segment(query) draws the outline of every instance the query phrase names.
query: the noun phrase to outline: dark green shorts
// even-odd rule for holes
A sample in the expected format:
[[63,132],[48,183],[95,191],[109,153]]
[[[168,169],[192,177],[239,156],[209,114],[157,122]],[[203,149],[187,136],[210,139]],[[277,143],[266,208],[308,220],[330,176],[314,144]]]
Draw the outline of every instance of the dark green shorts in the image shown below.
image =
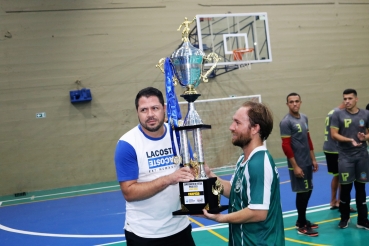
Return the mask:
[[312,166],[309,166],[305,167],[299,167],[303,170],[304,174],[304,178],[299,178],[294,175],[294,173],[293,169],[289,169],[289,173],[291,182],[292,191],[295,192],[306,192],[313,189],[313,171]]
[[353,157],[347,157],[342,154],[339,155],[338,163],[339,175],[339,182],[342,184],[346,184],[354,182],[355,180],[359,182],[365,183],[369,182],[369,156],[367,151],[366,150],[359,154]]

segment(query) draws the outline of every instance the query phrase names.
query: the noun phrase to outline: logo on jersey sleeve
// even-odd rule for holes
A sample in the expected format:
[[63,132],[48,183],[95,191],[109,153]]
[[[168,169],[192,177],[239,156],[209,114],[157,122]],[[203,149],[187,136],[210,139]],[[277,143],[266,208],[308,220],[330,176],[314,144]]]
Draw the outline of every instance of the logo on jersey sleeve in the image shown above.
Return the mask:
[[362,172],[360,175],[360,179],[364,181],[368,180],[367,179],[367,176],[365,172]]
[[360,127],[364,127],[364,120],[362,118],[359,122]]
[[173,161],[173,156],[172,149],[170,148],[164,148],[166,149],[162,149],[146,152],[146,157],[147,155],[149,169],[151,169],[169,166],[174,164]]
[[279,175],[278,168],[275,166],[274,170],[278,179],[279,179]]
[[234,189],[235,193],[239,193],[241,190],[241,180],[239,179],[237,179],[236,182]]

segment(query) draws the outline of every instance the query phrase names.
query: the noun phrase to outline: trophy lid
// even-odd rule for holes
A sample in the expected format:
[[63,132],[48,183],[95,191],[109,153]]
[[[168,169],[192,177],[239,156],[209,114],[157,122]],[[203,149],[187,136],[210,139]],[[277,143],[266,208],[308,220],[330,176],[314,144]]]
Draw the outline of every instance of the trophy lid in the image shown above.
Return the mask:
[[195,47],[188,41],[184,42],[180,48],[176,50],[172,53],[171,58],[177,57],[190,56],[205,56],[205,54],[202,50]]

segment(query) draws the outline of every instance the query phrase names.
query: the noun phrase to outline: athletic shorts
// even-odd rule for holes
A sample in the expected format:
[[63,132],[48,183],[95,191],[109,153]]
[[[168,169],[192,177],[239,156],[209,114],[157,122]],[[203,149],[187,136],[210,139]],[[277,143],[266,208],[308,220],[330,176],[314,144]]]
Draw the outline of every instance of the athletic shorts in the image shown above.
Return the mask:
[[171,246],[195,246],[195,244],[191,234],[192,228],[191,224],[183,230],[182,231],[170,236],[162,238],[144,238],[140,237],[133,233],[126,230],[125,229],[125,234],[126,242],[127,246],[164,246],[162,245]]
[[369,156],[367,151],[366,150],[364,151],[358,155],[353,157],[346,157],[342,155],[340,155],[338,160],[339,176],[339,182],[342,184],[348,184],[353,182],[356,181],[360,182],[365,183],[369,182]]
[[337,176],[338,174],[338,159],[339,155],[334,153],[330,153],[324,152],[324,153],[326,157],[327,166],[328,170],[328,173],[334,175],[332,176]]
[[293,192],[306,192],[313,189],[313,181],[312,183],[313,177],[313,171],[312,166],[308,166],[306,167],[301,167],[304,173],[304,178],[300,178],[295,176],[293,169],[289,169],[289,173],[291,182],[291,187]]

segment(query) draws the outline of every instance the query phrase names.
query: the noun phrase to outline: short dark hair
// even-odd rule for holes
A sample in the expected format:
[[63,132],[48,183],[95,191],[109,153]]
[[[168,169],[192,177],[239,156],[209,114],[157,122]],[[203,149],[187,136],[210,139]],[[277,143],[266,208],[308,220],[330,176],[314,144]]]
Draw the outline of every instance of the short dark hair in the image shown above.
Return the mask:
[[298,93],[294,92],[291,92],[293,93],[289,93],[286,98],[287,104],[288,102],[288,98],[291,96],[298,96],[300,99],[301,101],[301,97]]
[[139,91],[137,95],[136,96],[135,102],[136,110],[138,110],[138,102],[140,98],[144,96],[145,97],[156,96],[159,100],[159,101],[164,108],[164,99],[163,95],[161,91],[153,87],[148,87]]
[[259,134],[262,141],[266,140],[272,131],[273,127],[273,115],[269,108],[266,106],[264,104],[252,101],[247,101],[241,106],[249,108],[248,112],[248,116],[250,121],[250,124],[253,128],[257,123],[260,127],[260,131]]
[[355,94],[353,95],[357,96],[357,91],[354,89],[347,89],[343,91],[343,95],[351,94]]
[[367,110],[369,110],[369,104],[367,104],[366,109]]

